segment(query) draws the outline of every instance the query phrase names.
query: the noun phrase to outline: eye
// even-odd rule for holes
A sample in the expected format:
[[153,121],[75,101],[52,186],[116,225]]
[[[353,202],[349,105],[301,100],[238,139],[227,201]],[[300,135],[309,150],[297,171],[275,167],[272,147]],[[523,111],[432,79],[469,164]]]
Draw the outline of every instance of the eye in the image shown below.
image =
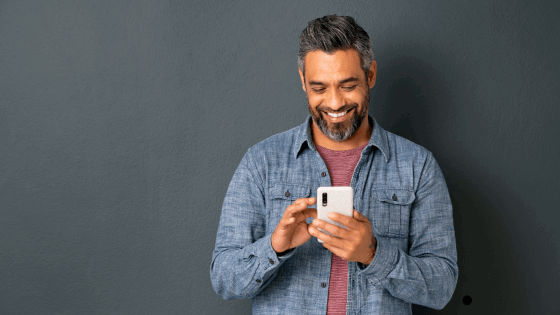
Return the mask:
[[319,89],[312,89],[315,93],[319,93],[319,94],[324,92],[325,89],[323,88]]
[[342,88],[347,91],[351,91],[356,88],[357,85],[352,85],[354,86],[344,87]]

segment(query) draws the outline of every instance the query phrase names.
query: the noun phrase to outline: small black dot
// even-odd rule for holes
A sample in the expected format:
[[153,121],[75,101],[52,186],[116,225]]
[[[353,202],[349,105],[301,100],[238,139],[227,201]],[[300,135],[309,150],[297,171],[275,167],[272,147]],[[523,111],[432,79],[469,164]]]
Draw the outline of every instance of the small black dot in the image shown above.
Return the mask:
[[470,305],[472,303],[472,299],[469,295],[465,295],[467,296],[464,296],[462,300],[465,305]]

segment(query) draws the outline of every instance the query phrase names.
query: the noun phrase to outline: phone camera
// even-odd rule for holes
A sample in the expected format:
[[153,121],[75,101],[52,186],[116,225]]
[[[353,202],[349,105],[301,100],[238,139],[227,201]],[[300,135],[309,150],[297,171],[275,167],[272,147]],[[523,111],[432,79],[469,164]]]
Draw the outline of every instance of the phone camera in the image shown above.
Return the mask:
[[322,202],[323,206],[327,206],[327,193],[323,193],[322,196]]

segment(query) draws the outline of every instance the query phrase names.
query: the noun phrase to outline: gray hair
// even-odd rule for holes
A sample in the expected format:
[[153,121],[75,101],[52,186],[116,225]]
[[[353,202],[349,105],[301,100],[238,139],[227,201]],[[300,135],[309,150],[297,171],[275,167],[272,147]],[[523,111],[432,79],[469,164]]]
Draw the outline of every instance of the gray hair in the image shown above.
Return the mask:
[[359,54],[361,65],[367,80],[370,67],[374,59],[370,40],[366,31],[356,23],[352,17],[348,16],[329,15],[309,22],[307,27],[303,30],[300,39],[300,46],[298,58],[298,65],[302,72],[305,80],[305,57],[309,51],[320,50],[328,54],[332,54],[337,50],[355,49]]

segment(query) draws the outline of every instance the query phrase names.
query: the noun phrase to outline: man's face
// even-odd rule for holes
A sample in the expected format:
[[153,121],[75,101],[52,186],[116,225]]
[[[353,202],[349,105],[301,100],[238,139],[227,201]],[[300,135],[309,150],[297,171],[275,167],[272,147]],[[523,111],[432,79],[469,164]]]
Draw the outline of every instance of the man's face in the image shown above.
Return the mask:
[[305,58],[305,79],[300,69],[303,87],[307,95],[308,106],[314,122],[325,135],[332,140],[339,142],[347,140],[358,130],[362,123],[367,118],[369,101],[369,90],[375,82],[375,61],[370,70],[370,82],[368,82],[362,68],[357,50],[350,49],[348,50],[339,50],[330,55],[322,51],[310,51]]

